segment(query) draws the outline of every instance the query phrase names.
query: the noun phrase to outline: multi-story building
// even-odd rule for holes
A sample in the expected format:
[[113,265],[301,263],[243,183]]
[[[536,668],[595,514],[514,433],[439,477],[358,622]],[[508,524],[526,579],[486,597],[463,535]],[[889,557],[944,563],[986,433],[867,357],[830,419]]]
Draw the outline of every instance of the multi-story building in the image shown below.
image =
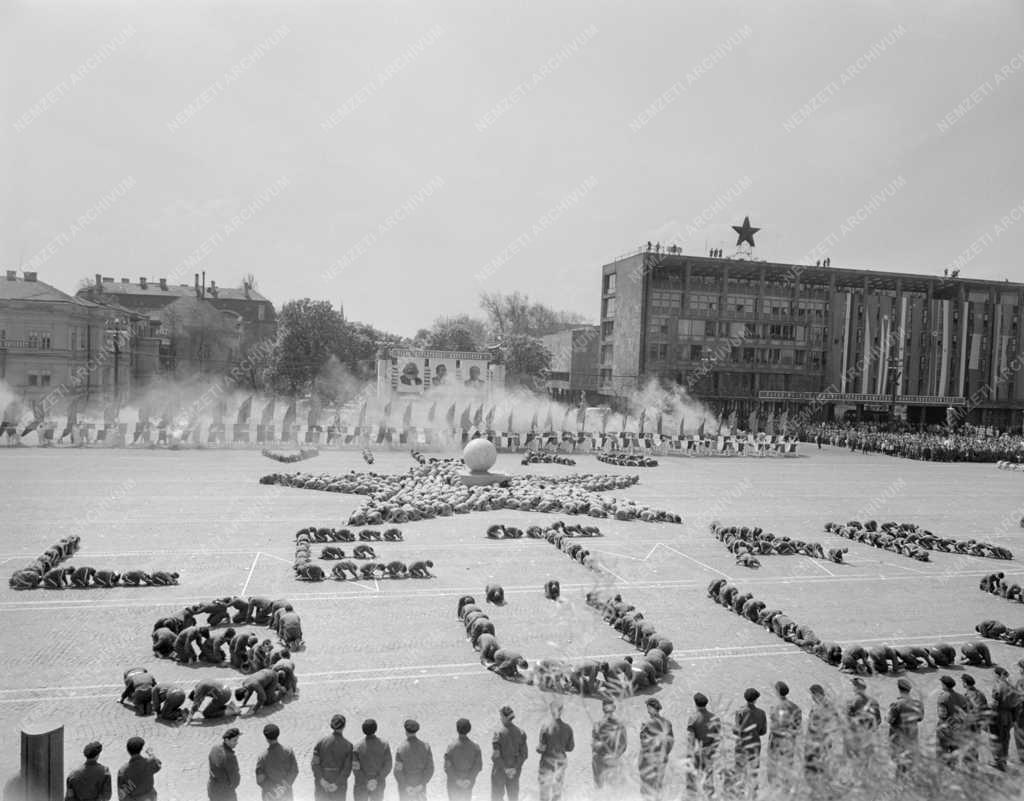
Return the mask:
[[546,377],[546,388],[553,398],[567,402],[575,403],[589,395],[595,395],[599,390],[599,377],[598,366],[600,347],[600,326],[588,325],[573,328],[541,336],[540,340],[551,355],[551,364]]
[[693,256],[673,248],[659,252],[648,247],[602,267],[600,381],[602,395],[621,398],[651,378],[678,385],[722,411],[802,412],[817,419],[891,409],[913,422],[943,422],[948,408],[960,409],[972,422],[1003,427],[1020,426],[1024,407],[1024,380],[1019,375],[1023,359],[1019,327],[1024,301],[1024,284],[973,279],[777,263],[749,259]]
[[205,273],[195,275],[194,284],[171,285],[164,277],[153,281],[141,276],[136,283],[125,277],[119,281],[96,274],[94,283],[78,292],[78,296],[100,303],[113,302],[144,315],[148,318],[151,335],[161,340],[161,370],[166,373],[225,371],[258,345],[273,341],[276,336],[276,313],[272,303],[245,281],[241,288],[219,288],[214,280],[207,283]]
[[147,345],[141,325],[143,318],[116,304],[103,305],[69,295],[39,280],[36,273],[25,271],[20,278],[16,271],[8,270],[0,282],[0,378],[26,407],[49,398],[51,407],[67,404],[75,396],[88,403],[123,402],[130,399],[134,386],[144,378],[150,366],[144,361]]

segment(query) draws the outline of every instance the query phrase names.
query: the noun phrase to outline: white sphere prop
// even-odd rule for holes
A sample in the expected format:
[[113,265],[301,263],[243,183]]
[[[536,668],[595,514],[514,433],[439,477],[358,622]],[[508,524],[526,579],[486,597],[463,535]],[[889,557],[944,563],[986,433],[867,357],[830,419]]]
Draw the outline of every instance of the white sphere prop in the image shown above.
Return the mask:
[[488,439],[478,438],[469,442],[463,450],[463,460],[470,471],[474,473],[486,473],[496,463],[497,455],[495,446]]

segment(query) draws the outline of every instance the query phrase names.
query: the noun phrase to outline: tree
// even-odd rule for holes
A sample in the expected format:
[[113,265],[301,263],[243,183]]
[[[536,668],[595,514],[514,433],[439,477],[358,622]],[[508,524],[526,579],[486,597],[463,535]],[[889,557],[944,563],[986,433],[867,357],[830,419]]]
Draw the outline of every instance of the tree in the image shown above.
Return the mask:
[[344,339],[346,325],[329,301],[314,301],[307,298],[285,303],[278,317],[278,335],[267,372],[268,381],[276,388],[292,395],[298,395],[307,389],[332,355],[337,353]]
[[436,350],[461,351],[478,351],[483,348],[487,340],[486,324],[481,320],[465,315],[461,315],[454,317],[442,317],[437,319],[430,330],[426,331],[426,335],[423,339],[423,347]]
[[501,347],[506,368],[506,377],[508,382],[512,384],[530,384],[550,368],[552,356],[546,347],[537,338],[521,334],[514,334],[503,339]]
[[499,293],[481,293],[480,304],[487,317],[493,333],[500,338],[513,334],[521,334],[535,337],[557,332],[586,322],[586,318],[578,313],[556,310],[538,302],[531,303],[529,297],[518,292],[506,295]]

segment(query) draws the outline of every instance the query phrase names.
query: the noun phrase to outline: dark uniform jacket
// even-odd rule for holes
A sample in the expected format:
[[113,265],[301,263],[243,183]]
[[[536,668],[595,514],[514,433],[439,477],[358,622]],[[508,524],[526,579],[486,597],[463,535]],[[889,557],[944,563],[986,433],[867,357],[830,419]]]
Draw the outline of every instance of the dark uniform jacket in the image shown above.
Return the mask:
[[237,798],[236,789],[240,782],[239,764],[236,755],[233,750],[222,743],[212,747],[209,756],[208,798],[212,801],[233,801]]
[[760,751],[761,737],[767,733],[767,715],[762,709],[748,705],[737,711],[734,723],[733,731],[737,738],[737,749],[752,751]]
[[595,723],[592,730],[592,754],[595,760],[602,762],[612,762],[619,758],[625,753],[627,746],[627,740],[625,726],[618,719],[613,716],[603,718]]
[[563,763],[566,759],[566,754],[574,749],[574,743],[573,732],[570,726],[561,720],[550,720],[541,727],[539,738],[538,751],[541,755],[541,763]]
[[480,746],[465,736],[461,736],[449,745],[444,755],[444,767],[449,780],[475,780],[482,769],[482,754]]
[[687,724],[687,730],[692,735],[696,747],[706,756],[713,754],[716,750],[720,741],[720,719],[705,708],[699,710],[692,715]]
[[641,725],[639,736],[640,745],[639,768],[642,780],[652,771],[662,771],[674,744],[674,733],[671,723],[666,719],[660,716],[650,718]]
[[112,779],[108,768],[94,760],[87,760],[82,766],[76,769],[69,774],[66,781],[66,801],[109,801],[112,795]]
[[123,801],[151,801],[158,796],[154,787],[154,774],[162,768],[162,762],[154,757],[146,757],[139,754],[131,757],[128,762],[119,769],[117,782],[119,799]]
[[368,780],[374,779],[379,783],[384,780],[391,771],[393,762],[390,746],[384,741],[374,735],[367,736],[355,747],[353,767],[355,784],[365,786]]
[[890,705],[888,716],[889,732],[890,741],[894,747],[902,750],[918,744],[919,725],[924,716],[924,708],[922,703],[918,698],[900,697]]
[[261,787],[263,801],[291,801],[292,797],[291,787],[299,773],[296,759],[293,750],[276,742],[271,742],[257,760],[256,771],[257,784]]
[[528,755],[527,738],[525,733],[513,723],[505,723],[494,734],[492,740],[493,751],[492,756],[493,770],[502,772],[507,769],[512,769],[519,771],[526,760]]
[[342,785],[346,783],[352,770],[353,756],[354,750],[352,744],[338,730],[320,740],[314,748],[312,760],[312,770],[317,787],[321,778],[332,784]]
[[408,738],[396,749],[394,761],[394,777],[400,787],[423,786],[432,778],[435,766],[430,746],[414,736]]

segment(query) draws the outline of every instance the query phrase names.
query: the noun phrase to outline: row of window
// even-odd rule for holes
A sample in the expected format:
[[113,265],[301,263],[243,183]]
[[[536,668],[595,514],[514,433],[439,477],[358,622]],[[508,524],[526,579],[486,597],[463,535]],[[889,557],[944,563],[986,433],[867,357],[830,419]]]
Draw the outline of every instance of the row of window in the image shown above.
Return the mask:
[[[706,360],[718,363],[779,365],[801,367],[808,366],[816,371],[824,365],[824,353],[817,351],[796,350],[787,348],[709,347],[698,345],[690,345],[687,352],[689,362],[700,362]],[[652,362],[663,362],[669,360],[669,345],[661,343],[648,345],[648,359]]]

